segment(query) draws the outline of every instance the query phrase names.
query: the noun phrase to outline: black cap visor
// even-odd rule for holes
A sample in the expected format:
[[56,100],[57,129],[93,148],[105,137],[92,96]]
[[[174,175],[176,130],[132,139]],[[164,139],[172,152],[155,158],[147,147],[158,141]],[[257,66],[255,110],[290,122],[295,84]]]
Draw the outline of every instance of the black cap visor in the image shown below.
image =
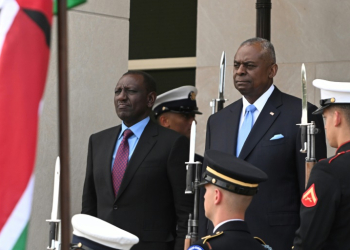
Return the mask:
[[157,117],[162,114],[166,112],[169,112],[183,114],[197,114],[201,115],[203,113],[197,110],[199,109],[196,107],[163,107],[162,110],[155,110],[154,113],[155,117]]
[[198,187],[202,187],[206,185],[207,184],[212,184],[231,192],[238,193],[236,194],[251,196],[255,195],[258,191],[258,185],[255,187],[247,187],[224,180],[216,176],[212,176],[210,173],[206,172],[204,173],[203,174],[203,178],[202,182],[198,185]]
[[318,109],[311,113],[314,115],[318,115],[323,113],[324,109],[330,106],[330,104],[324,106],[322,106],[318,108]]

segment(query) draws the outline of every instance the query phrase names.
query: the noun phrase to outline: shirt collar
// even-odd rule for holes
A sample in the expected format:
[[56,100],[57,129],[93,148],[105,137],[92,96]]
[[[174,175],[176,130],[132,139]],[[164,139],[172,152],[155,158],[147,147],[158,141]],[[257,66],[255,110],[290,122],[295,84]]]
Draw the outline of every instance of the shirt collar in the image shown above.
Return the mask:
[[219,227],[228,222],[235,221],[244,221],[241,219],[231,219],[224,221],[220,223],[214,228],[213,233],[215,233],[215,232]]
[[123,134],[126,129],[130,129],[137,138],[139,139],[142,134],[143,131],[145,127],[148,123],[150,121],[150,117],[148,116],[139,122],[130,127],[127,127],[122,121],[122,128],[120,133],[118,137],[119,140],[123,135]]
[[[268,90],[262,95],[253,103],[256,108],[260,114],[264,106],[271,95],[275,88],[273,84],[272,84]],[[243,111],[245,111],[247,106],[251,105],[250,104],[243,95],[242,97],[243,103]]]

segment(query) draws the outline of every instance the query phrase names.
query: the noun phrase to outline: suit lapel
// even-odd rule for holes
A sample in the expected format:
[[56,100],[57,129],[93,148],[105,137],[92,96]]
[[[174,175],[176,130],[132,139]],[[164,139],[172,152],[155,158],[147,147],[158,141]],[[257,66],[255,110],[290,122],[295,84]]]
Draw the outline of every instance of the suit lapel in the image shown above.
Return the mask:
[[153,147],[157,140],[156,137],[158,134],[158,129],[156,124],[151,121],[149,121],[145,128],[131,157],[125,172],[119,191],[115,201],[119,198],[130,182],[134,175],[137,170],[149,152]]
[[255,147],[265,134],[274,122],[281,112],[276,108],[283,104],[282,103],[281,96],[281,92],[275,86],[275,89],[266,103],[257,120],[254,125],[243,146],[240,154],[238,158],[245,159]]
[[[231,154],[236,155],[236,146],[238,131],[240,120],[241,113],[243,105],[242,100],[241,98],[240,100],[231,106],[230,109],[231,114],[227,116],[227,119],[225,123],[227,127],[226,128],[227,134],[226,133],[224,134],[226,142],[227,152]],[[227,136],[228,135],[233,135],[233,137]]]
[[119,125],[114,129],[113,129],[111,134],[107,134],[106,141],[107,142],[103,142],[103,147],[104,147],[109,151],[107,152],[106,152],[108,157],[104,157],[102,160],[103,171],[104,179],[110,181],[107,181],[107,189],[109,193],[110,191],[111,197],[114,197],[114,192],[112,180],[112,175],[111,170],[112,172],[112,166],[113,154],[117,140],[119,134],[121,130],[121,125]]

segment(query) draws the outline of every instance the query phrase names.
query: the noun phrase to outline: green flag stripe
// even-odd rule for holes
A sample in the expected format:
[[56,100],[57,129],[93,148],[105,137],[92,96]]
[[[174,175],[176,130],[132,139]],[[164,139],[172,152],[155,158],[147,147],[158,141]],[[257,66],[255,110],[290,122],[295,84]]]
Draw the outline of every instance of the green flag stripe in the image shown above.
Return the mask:
[[13,250],[25,250],[26,248],[27,237],[28,229],[28,222],[21,234],[19,238],[13,248]]
[[[86,2],[88,0],[67,0],[67,8],[69,9],[81,4]],[[54,3],[54,14],[57,14],[57,0],[55,0]]]

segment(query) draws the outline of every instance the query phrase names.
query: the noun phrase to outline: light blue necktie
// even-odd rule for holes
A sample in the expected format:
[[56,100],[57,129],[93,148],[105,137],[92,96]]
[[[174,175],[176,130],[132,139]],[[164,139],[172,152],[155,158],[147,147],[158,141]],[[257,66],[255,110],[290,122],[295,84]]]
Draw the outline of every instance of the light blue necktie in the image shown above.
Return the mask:
[[254,124],[254,120],[253,113],[255,112],[256,108],[252,103],[251,105],[247,106],[246,109],[243,123],[239,131],[237,140],[236,155],[238,157],[245,142]]

